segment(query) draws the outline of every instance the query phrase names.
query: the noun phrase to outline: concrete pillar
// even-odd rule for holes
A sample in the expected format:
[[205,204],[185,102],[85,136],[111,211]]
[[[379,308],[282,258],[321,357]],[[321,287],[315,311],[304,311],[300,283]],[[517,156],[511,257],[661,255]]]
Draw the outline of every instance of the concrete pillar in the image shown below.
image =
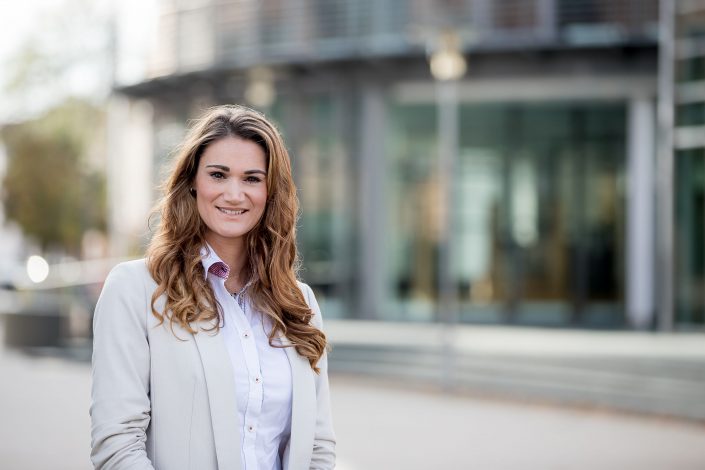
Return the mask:
[[655,252],[655,183],[654,179],[655,155],[655,120],[654,103],[649,96],[638,96],[631,99],[628,110],[627,179],[627,203],[626,213],[627,219],[626,242],[626,311],[628,320],[631,326],[638,329],[646,329],[653,324],[655,312],[654,296]]
[[674,162],[673,139],[674,118],[675,44],[675,14],[676,0],[659,0],[659,40],[658,105],[657,112],[659,137],[658,141],[656,194],[658,203],[657,210],[657,252],[658,277],[657,282],[658,326],[660,330],[666,331],[674,329],[674,229],[675,221],[674,208]]
[[117,257],[126,256],[140,244],[148,230],[148,219],[153,203],[153,168],[154,164],[153,143],[152,106],[146,101],[132,101],[124,96],[115,95],[110,100],[108,107],[108,159],[106,167],[107,172],[109,255]]
[[536,6],[538,29],[544,40],[548,42],[555,41],[558,33],[557,10],[556,0],[538,0]]
[[386,275],[384,251],[385,217],[386,206],[384,197],[386,158],[385,152],[386,116],[385,96],[383,88],[375,84],[367,84],[362,91],[361,124],[359,167],[359,218],[362,236],[360,243],[361,257],[359,266],[360,272],[361,308],[360,317],[371,319],[380,317],[386,283]]

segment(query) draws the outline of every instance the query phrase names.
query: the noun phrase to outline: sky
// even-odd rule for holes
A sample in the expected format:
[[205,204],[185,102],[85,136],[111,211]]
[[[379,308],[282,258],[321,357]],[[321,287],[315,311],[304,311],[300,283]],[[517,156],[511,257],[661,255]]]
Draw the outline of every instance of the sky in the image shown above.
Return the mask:
[[[123,83],[132,83],[144,78],[147,60],[155,37],[157,0],[0,0],[0,103],[0,124],[31,118],[69,96],[77,96],[97,100],[105,99],[110,89],[113,64],[118,79]],[[17,59],[30,41],[43,56],[49,58],[50,73],[30,74],[32,80],[22,83],[19,89],[8,90],[8,83],[17,67]],[[114,18],[117,62],[112,60],[110,18]]]
[[[11,57],[27,38],[32,31],[33,19],[42,14],[43,11],[57,7],[64,0],[31,0],[27,1],[5,0],[0,0],[0,21],[2,25],[0,29],[0,62],[4,63]],[[3,69],[0,69],[0,73],[3,73]]]

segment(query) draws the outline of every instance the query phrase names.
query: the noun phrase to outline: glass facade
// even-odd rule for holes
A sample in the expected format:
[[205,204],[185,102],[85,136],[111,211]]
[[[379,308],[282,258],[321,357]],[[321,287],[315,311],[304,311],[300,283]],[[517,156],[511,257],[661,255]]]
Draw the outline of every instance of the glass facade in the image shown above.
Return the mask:
[[[422,321],[438,321],[440,271],[445,225],[443,175],[439,174],[439,114],[432,83],[426,58],[445,19],[465,43],[459,45],[473,57],[458,108],[458,140],[450,218],[451,278],[462,322],[622,327],[633,306],[625,300],[627,272],[639,271],[628,253],[626,184],[629,159],[648,166],[652,149],[633,143],[653,134],[649,116],[633,120],[634,102],[644,102],[647,116],[655,98],[657,0],[439,1],[366,0],[359,2],[304,0],[294,5],[273,1],[243,6],[232,0],[171,5],[162,12],[159,42],[165,51],[147,75],[152,78],[125,91],[155,102],[155,153],[163,156],[177,124],[196,114],[204,103],[247,102],[253,65],[269,66],[277,99],[264,111],[280,125],[289,147],[302,210],[298,228],[299,249],[304,261],[300,276],[314,288],[329,317]],[[698,266],[691,263],[699,242],[699,163],[697,151],[677,163],[679,209],[685,222],[679,233],[679,278],[686,281],[678,315],[690,322],[698,289]],[[681,104],[679,126],[703,126],[702,100]],[[489,96],[478,96],[474,83],[526,79],[528,88],[505,96],[500,85],[487,87]],[[690,81],[702,80],[703,63],[701,55],[676,64]],[[213,36],[190,42],[190,37],[207,22]],[[421,96],[405,97],[397,93],[403,84],[414,93],[420,83]],[[650,230],[649,217],[640,229]],[[653,296],[650,284],[642,295]]]
[[301,217],[298,223],[297,238],[301,257],[304,261],[299,275],[316,290],[318,299],[330,317],[355,316],[351,313],[354,300],[355,261],[354,226],[355,199],[351,197],[354,190],[353,170],[351,166],[349,146],[345,145],[345,118],[340,100],[333,94],[317,94],[303,100],[283,98],[279,100],[272,113],[273,119],[279,122],[290,150],[301,209]]
[[[573,325],[611,327],[624,325],[624,281],[626,102],[505,103],[466,103],[459,106],[459,142],[452,221],[453,278],[458,296],[461,321],[476,323],[510,323],[534,325]],[[360,179],[371,177],[361,172],[350,123],[359,119],[359,109],[349,107],[334,93],[312,96],[302,100],[280,99],[271,114],[281,125],[291,148],[302,210],[298,236],[300,251],[305,262],[300,276],[312,286],[332,317],[365,318],[359,307],[361,294],[360,263],[361,245],[365,243],[360,212]],[[441,193],[438,170],[438,120],[436,104],[400,104],[386,96],[386,134],[382,143],[384,161],[378,162],[382,177],[379,202],[369,210],[381,212],[379,233],[383,234],[381,257],[372,261],[382,273],[383,293],[376,317],[387,320],[437,321]]]
[[677,183],[676,212],[676,272],[677,279],[675,291],[676,307],[676,323],[680,326],[686,326],[705,323],[705,247],[703,243],[705,239],[705,149],[696,149],[676,152],[676,179]]
[[705,50],[702,46],[705,42],[705,6],[676,16],[676,35],[680,45],[675,65],[675,87],[676,91],[675,124],[676,141],[674,154],[675,162],[674,190],[675,194],[675,279],[674,286],[675,308],[675,325],[679,328],[703,327],[705,322],[705,141],[702,137],[705,133],[705,94],[702,90],[702,84],[705,79]]
[[[624,197],[625,137],[626,112],[624,103],[580,103],[526,104],[498,103],[460,105],[460,141],[456,171],[452,243],[454,277],[463,321],[500,323],[613,326],[623,324]],[[390,182],[387,192],[388,245],[387,249],[389,316],[407,319],[433,320],[438,297],[439,203],[441,190],[438,186],[436,114],[435,105],[395,105],[390,153]]]

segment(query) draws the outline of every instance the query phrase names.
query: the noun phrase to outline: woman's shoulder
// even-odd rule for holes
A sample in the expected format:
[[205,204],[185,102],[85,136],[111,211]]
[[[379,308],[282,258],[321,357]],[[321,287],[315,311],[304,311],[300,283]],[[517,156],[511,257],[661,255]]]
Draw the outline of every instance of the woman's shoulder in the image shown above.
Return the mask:
[[94,332],[112,328],[126,328],[130,325],[138,325],[142,328],[146,327],[148,318],[150,294],[150,284],[154,285],[144,259],[139,259],[119,263],[112,268],[105,280],[94,313]]
[[320,308],[313,292],[313,291],[309,285],[301,281],[297,281],[298,286],[302,293],[307,304],[312,311],[313,315],[311,323],[320,328],[322,323],[321,314]]
[[124,261],[117,264],[110,270],[109,276],[118,277],[142,277],[146,276],[151,277],[148,270],[145,258]]
[[312,296],[313,298],[313,292],[309,285],[303,282],[304,281],[297,280],[297,282],[298,286],[302,293],[307,303],[310,307]]
[[110,271],[105,281],[105,287],[111,286],[111,288],[144,286],[154,283],[146,263],[146,258],[138,259],[121,262],[114,266]]

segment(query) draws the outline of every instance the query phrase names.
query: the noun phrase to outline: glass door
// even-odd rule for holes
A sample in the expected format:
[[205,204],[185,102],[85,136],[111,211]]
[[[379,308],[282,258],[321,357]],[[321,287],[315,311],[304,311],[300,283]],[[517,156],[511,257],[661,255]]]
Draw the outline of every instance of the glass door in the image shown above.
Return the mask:
[[464,106],[461,118],[462,133],[457,186],[460,190],[455,207],[458,233],[455,239],[456,268],[463,315],[465,320],[542,325],[566,325],[614,326],[622,323],[624,208],[623,187],[626,115],[624,104],[555,103],[551,104],[478,104]]
[[[481,323],[510,323],[540,325],[569,325],[614,326],[623,323],[623,300],[624,177],[626,117],[625,103],[560,103],[546,104],[520,103],[468,103],[460,106],[460,133],[453,209],[452,262],[462,321]],[[407,319],[433,319],[437,300],[439,221],[438,145],[435,105],[402,105],[394,108],[387,200],[388,228],[387,260],[391,308],[387,310]]]
[[688,328],[705,325],[705,246],[703,242],[705,238],[705,149],[693,149],[680,151],[676,153],[676,253],[675,280],[676,326]]

